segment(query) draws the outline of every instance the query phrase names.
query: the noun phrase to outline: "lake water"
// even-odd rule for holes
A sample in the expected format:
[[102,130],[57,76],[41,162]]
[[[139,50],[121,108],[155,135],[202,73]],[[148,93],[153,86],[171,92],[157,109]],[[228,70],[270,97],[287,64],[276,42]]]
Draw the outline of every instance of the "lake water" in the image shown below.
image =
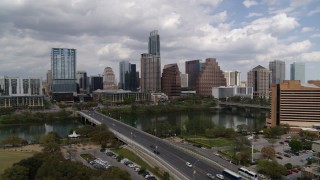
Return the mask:
[[[121,121],[153,134],[157,134],[157,132],[164,131],[172,133],[180,134],[180,132],[192,131],[196,132],[207,125],[212,123],[218,125],[228,128],[232,128],[236,129],[238,125],[243,124],[247,125],[251,129],[261,129],[265,124],[264,117],[259,120],[240,113],[233,113],[229,111],[206,112],[204,111],[193,111],[191,112],[177,112],[161,114],[146,114],[141,116],[135,117],[130,116],[122,117]],[[82,125],[76,121],[71,121],[69,122],[55,122],[43,124],[33,124],[9,126],[0,126],[0,141],[6,137],[11,135],[15,135],[27,140],[30,143],[35,137],[40,136],[52,131],[56,132],[62,137],[66,137],[70,129],[74,129]]]

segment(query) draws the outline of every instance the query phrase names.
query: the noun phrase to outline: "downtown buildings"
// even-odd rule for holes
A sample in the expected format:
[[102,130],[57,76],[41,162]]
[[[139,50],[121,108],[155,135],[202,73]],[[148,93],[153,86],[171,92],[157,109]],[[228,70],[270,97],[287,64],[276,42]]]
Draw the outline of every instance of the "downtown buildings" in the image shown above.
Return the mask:
[[276,60],[269,62],[269,69],[271,72],[271,84],[278,84],[282,83],[285,79],[285,62],[279,60]]
[[263,98],[269,98],[269,90],[271,78],[271,71],[259,65],[258,65],[247,73],[247,83],[248,83],[247,87],[253,87],[253,96],[255,96]]
[[295,62],[291,64],[290,65],[290,80],[300,80],[300,81],[303,85],[305,82],[305,64],[303,63],[299,63]]
[[161,84],[162,92],[166,94],[167,95],[169,99],[174,99],[180,97],[181,91],[181,83],[180,72],[177,64],[168,64],[164,66],[162,75]]

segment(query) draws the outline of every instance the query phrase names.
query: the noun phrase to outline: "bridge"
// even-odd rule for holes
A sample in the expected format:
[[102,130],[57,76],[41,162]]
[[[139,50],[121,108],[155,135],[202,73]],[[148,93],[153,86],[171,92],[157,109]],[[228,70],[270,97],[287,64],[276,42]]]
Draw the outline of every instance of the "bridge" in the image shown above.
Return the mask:
[[[89,124],[99,123],[107,125],[110,130],[120,139],[126,143],[134,149],[142,151],[147,158],[151,158],[158,163],[159,166],[171,174],[169,175],[175,179],[183,180],[186,179],[207,179],[206,175],[207,173],[216,174],[221,174],[223,167],[220,165],[210,160],[190,152],[186,150],[176,146],[164,140],[137,129],[128,125],[117,120],[94,111],[84,111],[77,111],[78,115]],[[190,162],[194,167],[190,167],[186,166],[186,162]],[[159,154],[154,153],[154,150],[158,150]],[[227,165],[229,166],[233,164]]]
[[262,106],[258,104],[245,104],[241,103],[227,102],[218,102],[217,105],[220,106],[224,106],[237,107],[252,108],[268,109],[270,109],[270,106]]

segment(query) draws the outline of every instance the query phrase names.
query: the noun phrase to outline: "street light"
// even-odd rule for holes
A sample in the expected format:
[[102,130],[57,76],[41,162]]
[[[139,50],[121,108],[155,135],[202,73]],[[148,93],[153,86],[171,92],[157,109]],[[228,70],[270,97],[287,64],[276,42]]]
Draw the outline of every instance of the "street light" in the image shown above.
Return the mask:
[[195,164],[200,160],[198,158],[193,164],[192,168],[193,168],[193,180],[194,180],[196,172],[196,170],[194,168],[195,168]]

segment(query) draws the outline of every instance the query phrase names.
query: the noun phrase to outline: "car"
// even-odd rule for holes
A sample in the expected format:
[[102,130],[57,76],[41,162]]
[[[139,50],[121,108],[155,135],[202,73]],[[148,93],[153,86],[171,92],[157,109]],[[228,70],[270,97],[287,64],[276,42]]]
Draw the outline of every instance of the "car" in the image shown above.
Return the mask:
[[276,152],[276,154],[281,155],[283,154],[280,152]]
[[291,136],[287,136],[286,139],[291,139]]
[[220,179],[224,179],[224,176],[221,174],[216,174],[216,177]]
[[276,158],[280,159],[284,159],[280,156],[276,156]]
[[191,169],[192,165],[190,162],[189,162],[186,162],[186,166],[190,167]]
[[283,145],[285,143],[281,141],[282,142],[278,142]]
[[287,175],[291,175],[292,173],[292,171],[291,170],[287,170]]
[[150,145],[150,147],[151,149],[155,149],[155,146],[154,145]]
[[158,155],[161,153],[157,150],[154,150],[153,152]]
[[206,176],[210,179],[214,179],[214,175],[210,173],[207,173]]
[[288,154],[284,154],[284,156],[289,158],[292,157]]
[[298,173],[299,173],[299,170],[297,169],[291,169],[291,172]]
[[131,168],[134,168],[136,166],[132,163],[127,165],[127,166]]

